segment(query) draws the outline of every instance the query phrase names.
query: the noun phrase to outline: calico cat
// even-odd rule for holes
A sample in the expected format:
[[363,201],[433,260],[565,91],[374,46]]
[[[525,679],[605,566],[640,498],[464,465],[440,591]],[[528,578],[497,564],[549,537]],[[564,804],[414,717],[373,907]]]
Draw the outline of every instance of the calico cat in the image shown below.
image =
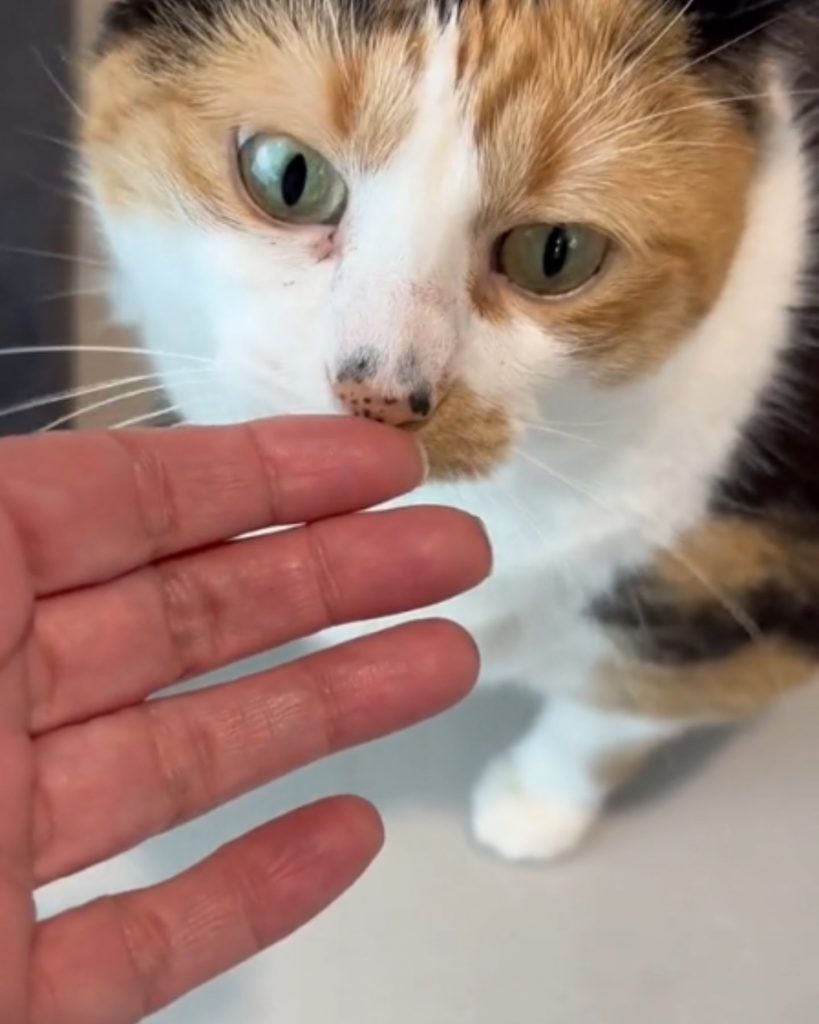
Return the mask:
[[[431,481],[416,500],[454,502],[483,516],[495,544],[494,580],[445,610],[472,630],[482,646],[486,680],[523,682],[545,698],[543,710],[527,737],[490,768],[475,790],[472,822],[478,840],[509,859],[552,858],[570,851],[589,831],[608,796],[658,744],[695,725],[750,716],[815,674],[819,661],[819,199],[816,191],[819,25],[813,3],[775,0],[117,0],[108,10],[87,85],[84,147],[87,180],[116,269],[111,293],[119,316],[141,334],[182,417],[201,424],[295,412],[347,412],[416,431],[428,454]],[[179,352],[202,359],[201,371],[180,370]]]

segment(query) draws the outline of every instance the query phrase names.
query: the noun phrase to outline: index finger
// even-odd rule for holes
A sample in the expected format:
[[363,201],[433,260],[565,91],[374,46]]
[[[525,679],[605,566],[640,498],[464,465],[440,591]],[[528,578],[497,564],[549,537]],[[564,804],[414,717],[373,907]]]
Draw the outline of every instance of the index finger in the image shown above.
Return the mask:
[[371,507],[413,489],[423,477],[421,453],[410,436],[363,420],[339,417],[295,417],[236,426],[22,438],[0,441],[0,499],[16,526],[37,593],[41,595],[106,581],[156,560],[267,527],[305,522]]

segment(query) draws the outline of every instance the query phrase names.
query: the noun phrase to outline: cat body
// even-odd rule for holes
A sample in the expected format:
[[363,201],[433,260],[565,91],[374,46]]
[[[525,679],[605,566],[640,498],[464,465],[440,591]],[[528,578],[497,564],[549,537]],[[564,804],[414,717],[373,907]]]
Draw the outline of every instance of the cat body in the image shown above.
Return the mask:
[[121,0],[111,6],[89,83],[86,145],[88,182],[116,268],[112,297],[119,316],[138,330],[181,417],[196,423],[234,422],[279,413],[345,411],[415,428],[429,456],[431,481],[411,501],[457,504],[485,520],[496,552],[490,583],[442,609],[474,632],[482,649],[485,681],[524,683],[546,699],[529,735],[489,769],[475,791],[472,822],[479,840],[510,859],[549,858],[565,853],[586,835],[610,793],[657,744],[692,726],[750,715],[815,675],[819,654],[819,315],[811,306],[819,270],[812,92],[819,82],[809,56],[819,33],[808,4],[660,2],[653,0],[490,0],[452,5],[228,0]]

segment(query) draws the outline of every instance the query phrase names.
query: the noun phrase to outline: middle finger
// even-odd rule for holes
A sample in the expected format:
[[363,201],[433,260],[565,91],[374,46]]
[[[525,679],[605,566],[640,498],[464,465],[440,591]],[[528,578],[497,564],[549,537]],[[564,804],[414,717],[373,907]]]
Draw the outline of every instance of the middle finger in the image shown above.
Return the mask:
[[348,516],[264,537],[235,542],[145,568],[111,583],[42,601],[36,616],[31,670],[30,723],[35,735],[140,701],[158,689],[317,632],[338,623],[375,618],[437,603],[477,584],[489,570],[490,554],[485,536],[476,519],[444,508],[418,508]]

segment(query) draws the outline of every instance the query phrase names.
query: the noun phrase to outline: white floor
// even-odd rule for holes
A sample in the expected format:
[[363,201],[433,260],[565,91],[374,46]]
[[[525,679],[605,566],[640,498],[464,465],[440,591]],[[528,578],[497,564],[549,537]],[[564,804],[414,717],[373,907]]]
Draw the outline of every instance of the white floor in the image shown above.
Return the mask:
[[750,730],[731,736],[707,736],[669,753],[619,807],[583,855],[558,867],[525,870],[495,863],[471,847],[464,830],[467,789],[485,759],[522,727],[532,707],[514,691],[480,694],[455,713],[411,733],[332,760],[46,894],[45,905],[52,909],[91,896],[93,889],[140,885],[173,873],[240,832],[295,804],[334,792],[356,792],[372,798],[386,815],[390,840],[382,859],[354,892],[316,923],[282,946],[157,1017],[160,1024],[550,1024],[817,1024],[819,1008],[819,687],[802,693]]

